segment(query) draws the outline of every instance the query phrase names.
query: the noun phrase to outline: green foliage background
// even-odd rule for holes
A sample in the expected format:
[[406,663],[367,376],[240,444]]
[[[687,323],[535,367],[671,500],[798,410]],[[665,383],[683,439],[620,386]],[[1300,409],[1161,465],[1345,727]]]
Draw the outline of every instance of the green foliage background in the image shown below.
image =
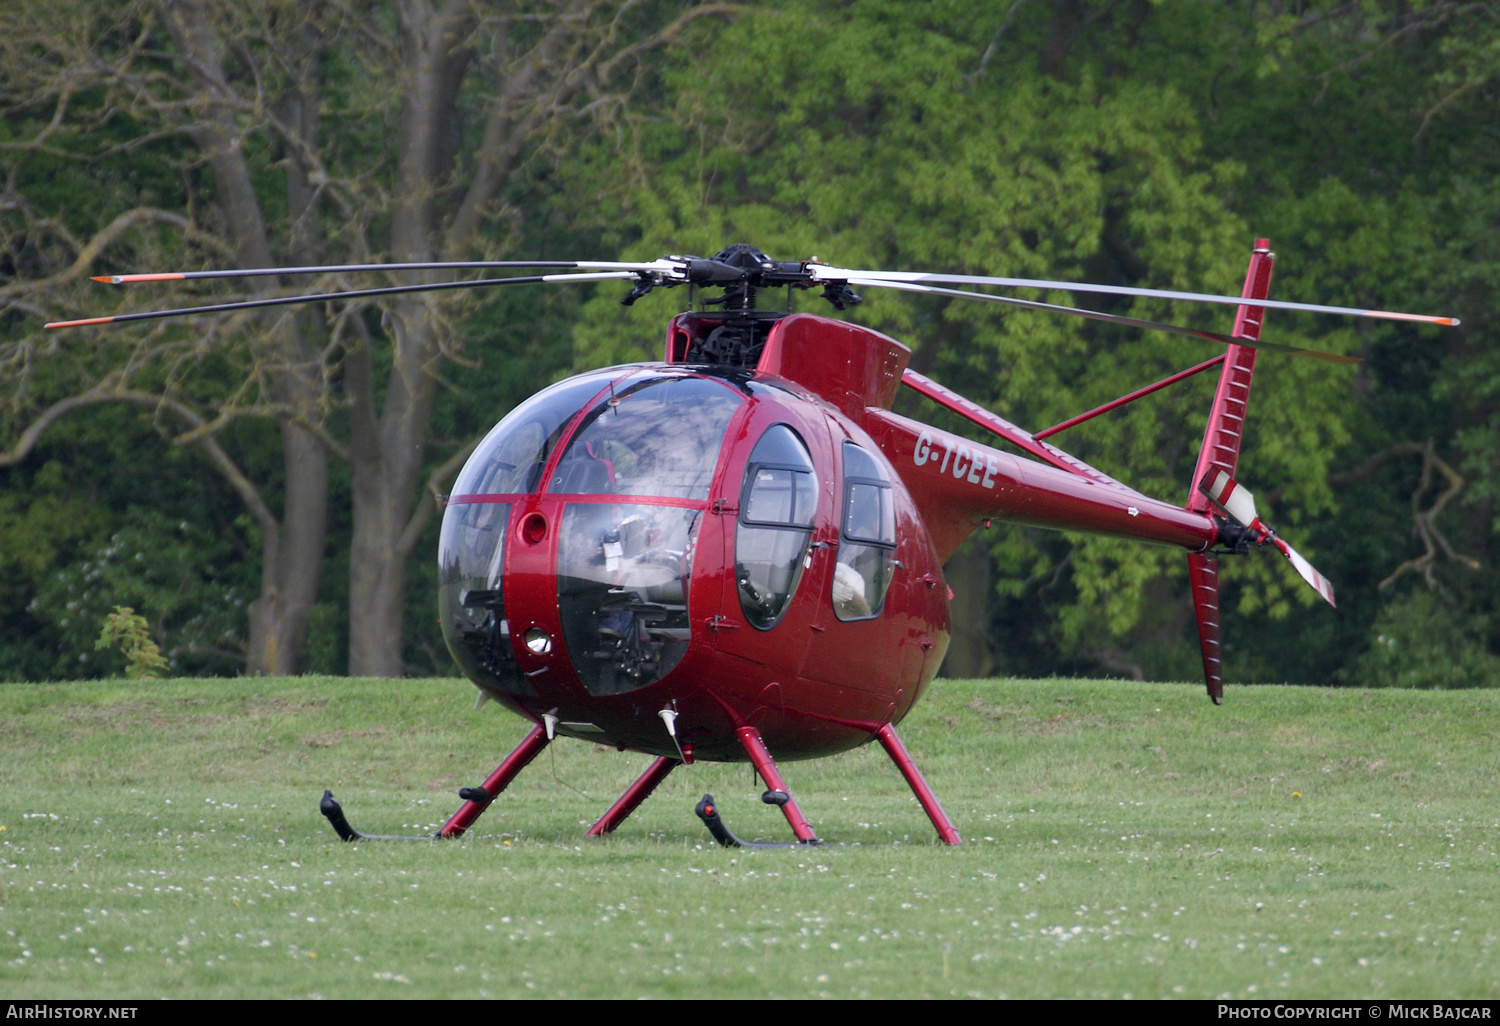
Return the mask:
[[[1234,293],[1253,237],[1270,236],[1278,256],[1273,296],[1325,303],[1458,314],[1456,332],[1273,314],[1268,338],[1366,358],[1356,372],[1271,355],[1259,362],[1241,474],[1272,521],[1339,586],[1340,610],[1332,615],[1272,557],[1228,563],[1226,653],[1230,679],[1437,687],[1494,685],[1500,653],[1493,568],[1500,356],[1490,341],[1499,282],[1500,146],[1494,125],[1500,27],[1478,7],[1438,2],[1030,2],[830,0],[801,4],[748,4],[648,58],[607,132],[580,126],[529,158],[527,181],[507,200],[523,216],[492,229],[519,239],[518,256],[651,258],[747,240],[784,260],[815,255],[838,264],[1093,280]],[[178,674],[234,673],[260,568],[257,533],[233,494],[194,453],[165,445],[149,412],[103,406],[69,416],[19,466],[0,470],[0,680],[33,680],[119,672],[92,651],[101,618],[117,604],[143,612]],[[998,526],[975,552],[989,561],[987,600],[960,613],[985,623],[989,645],[959,672],[1138,672],[1151,679],[1193,679],[1199,672],[1180,552]],[[870,295],[850,316],[912,344],[915,366],[1017,422],[1037,429],[1214,354],[1189,341],[894,294]],[[434,464],[485,430],[522,397],[573,369],[657,357],[663,323],[683,297],[659,294],[622,309],[616,287],[590,292],[508,294],[475,300],[461,321],[473,362],[448,366],[435,425]],[[0,164],[6,191],[83,237],[132,204],[187,204],[195,173],[171,138],[80,162],[4,148],[35,133],[55,108],[6,90],[0,115]],[[1183,499],[1213,386],[1205,377],[1068,432],[1061,444],[1152,495]],[[1429,509],[1442,482],[1417,495],[1419,460],[1395,458],[1360,476],[1348,473],[1392,445],[1429,440],[1465,484],[1434,524],[1478,569],[1445,557],[1379,588],[1403,562],[1422,554],[1411,512]],[[303,661],[308,670],[337,673],[346,667],[348,483],[335,478],[324,587]],[[409,588],[408,673],[452,672],[435,625],[434,524]],[[361,112],[361,69],[346,62],[331,76],[337,147],[351,165],[380,169],[385,137]],[[58,261],[0,209],[10,243],[0,258],[0,284],[38,275]],[[239,421],[219,441],[276,487],[272,425]],[[1223,316],[1154,302],[1101,301],[1061,294],[1045,298],[1224,330]],[[185,244],[171,231],[137,230],[108,269],[176,259]],[[194,365],[199,393],[232,390],[242,369],[231,350]],[[39,394],[64,394],[80,368],[37,359]],[[119,143],[138,139],[145,128],[124,113],[99,128]],[[14,443],[32,410],[6,409],[0,448]],[[99,12],[78,2],[40,9],[60,24]],[[89,359],[127,359],[131,336],[122,333]],[[0,333],[22,334],[27,311],[0,309]],[[936,411],[913,404],[903,410],[963,431]]]

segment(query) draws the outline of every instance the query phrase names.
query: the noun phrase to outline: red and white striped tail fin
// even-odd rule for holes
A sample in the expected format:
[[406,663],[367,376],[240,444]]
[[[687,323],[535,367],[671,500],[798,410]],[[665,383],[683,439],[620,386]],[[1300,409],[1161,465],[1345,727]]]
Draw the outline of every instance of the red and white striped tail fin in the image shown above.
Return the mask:
[[[1249,393],[1257,352],[1253,347],[1230,345],[1222,368],[1186,507],[1203,513],[1212,509],[1212,501],[1196,487],[1210,473],[1220,471],[1232,482],[1240,452]],[[1208,695],[1218,705],[1222,700],[1222,669],[1220,639],[1217,560],[1203,552],[1188,554],[1194,612],[1197,623]],[[1274,259],[1267,239],[1256,239],[1241,296],[1248,300],[1267,299]],[[1249,302],[1238,307],[1232,336],[1259,341],[1265,310]]]
[[[1210,507],[1207,497],[1198,492],[1196,485],[1213,469],[1221,470],[1232,478],[1236,473],[1250,388],[1257,352],[1254,348],[1230,345],[1226,356],[1192,481],[1194,486],[1187,502],[1187,508],[1197,511],[1207,511]],[[1267,298],[1274,259],[1267,239],[1257,239],[1241,295],[1248,300]],[[1259,341],[1264,317],[1264,308],[1248,304],[1238,307],[1232,336]]]

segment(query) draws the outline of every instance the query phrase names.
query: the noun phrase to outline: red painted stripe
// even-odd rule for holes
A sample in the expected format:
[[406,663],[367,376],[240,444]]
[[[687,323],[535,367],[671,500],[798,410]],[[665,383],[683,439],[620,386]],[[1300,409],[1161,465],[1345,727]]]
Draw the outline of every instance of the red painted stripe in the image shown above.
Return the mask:
[[[614,504],[625,505],[650,505],[682,508],[709,509],[709,501],[650,495],[639,495],[547,493],[539,497],[553,499],[568,503]],[[482,493],[450,496],[447,501],[448,505],[494,503],[511,503],[538,497],[537,493]]]

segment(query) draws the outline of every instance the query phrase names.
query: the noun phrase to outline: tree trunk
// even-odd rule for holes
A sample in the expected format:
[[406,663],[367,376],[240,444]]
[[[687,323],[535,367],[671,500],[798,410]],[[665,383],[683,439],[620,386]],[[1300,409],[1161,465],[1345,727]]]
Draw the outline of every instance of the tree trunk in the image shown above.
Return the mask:
[[[648,50],[671,44],[694,20],[732,12],[733,5],[702,4],[688,8],[658,30],[633,40],[615,34],[621,9],[606,0],[558,0],[533,42],[512,52],[506,42],[506,18],[486,20],[492,35],[484,59],[473,48],[481,14],[495,11],[467,0],[409,0],[399,5],[403,103],[397,143],[397,186],[392,212],[392,257],[402,262],[460,259],[469,254],[502,189],[550,123],[569,114],[571,100],[583,90],[600,84]],[[421,487],[437,384],[432,372],[447,347],[435,297],[397,299],[387,309],[394,356],[378,414],[368,349],[347,354],[345,383],[351,406],[350,460],[353,483],[353,534],[350,575],[350,673],[394,677],[402,673],[401,646],[408,561],[435,505]],[[472,166],[464,165],[461,190],[455,180],[457,104],[464,78],[481,58],[491,63],[497,78]],[[463,462],[458,456],[433,475],[440,481]]]
[[987,532],[979,531],[966,540],[944,567],[944,575],[953,593],[951,605],[951,640],[942,670],[944,675],[951,678],[984,678],[993,674],[995,662],[990,635],[989,612],[991,588],[991,562],[988,550],[990,538]]
[[301,654],[308,630],[308,617],[320,586],[327,507],[327,454],[321,442],[297,426],[283,423],[281,427],[286,484],[282,520],[277,535],[263,539],[261,593],[249,608],[249,642],[247,672],[253,675],[294,675],[300,671]]
[[390,374],[382,414],[377,421],[370,398],[373,393],[369,344],[358,345],[345,360],[351,400],[352,539],[350,572],[349,673],[358,676],[394,677],[402,675],[402,644],[408,563],[429,513],[411,508],[414,495],[418,504],[431,504],[432,498],[420,490],[435,383],[425,366],[436,356],[435,332],[431,314],[420,300],[395,305],[390,320],[395,342],[395,366]]
[[[346,376],[351,405],[352,538],[350,571],[349,672],[355,676],[400,677],[407,565],[419,531],[413,532],[413,504],[432,501],[418,491],[428,440],[436,383],[429,369],[439,356],[435,300],[427,295],[393,301],[388,322],[394,353],[382,407],[377,415],[369,345],[360,345],[346,357]],[[472,51],[462,43],[471,29],[473,12],[467,3],[451,1],[435,12],[426,2],[401,7],[404,94],[397,156],[397,193],[391,228],[394,256],[399,261],[434,260],[441,240],[437,186],[451,175],[453,156],[447,128]]]
[[[288,415],[279,416],[285,484],[282,516],[277,530],[263,530],[261,592],[249,610],[248,674],[295,674],[299,669],[308,616],[321,582],[328,496],[327,455],[323,445]],[[208,163],[241,268],[275,265],[260,203],[244,156],[235,117],[222,98],[233,94],[225,79],[204,0],[164,0],[163,17],[179,48],[190,58],[198,91],[190,134]],[[284,407],[314,415],[318,397],[312,370],[320,362],[320,353],[306,342],[299,316],[269,319],[255,346],[257,360],[265,367],[273,399]],[[276,288],[273,279],[251,279],[251,288],[264,293]],[[289,183],[294,202],[299,188]]]

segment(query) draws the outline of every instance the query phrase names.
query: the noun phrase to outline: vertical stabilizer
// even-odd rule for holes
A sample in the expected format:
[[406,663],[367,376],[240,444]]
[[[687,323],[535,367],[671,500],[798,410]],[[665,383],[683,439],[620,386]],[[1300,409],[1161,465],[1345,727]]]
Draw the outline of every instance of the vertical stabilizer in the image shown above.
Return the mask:
[[[1254,347],[1229,345],[1192,480],[1195,484],[1212,470],[1221,470],[1232,478],[1236,472],[1256,354]],[[1219,621],[1218,566],[1216,558],[1206,552],[1188,554],[1194,612],[1197,622],[1208,694],[1216,705],[1222,702],[1222,670]],[[1257,239],[1241,295],[1248,300],[1267,298],[1274,259],[1267,239]],[[1238,307],[1232,336],[1258,342],[1265,309],[1248,303]],[[1185,508],[1199,512],[1210,512],[1213,507],[1207,496],[1192,486]]]

